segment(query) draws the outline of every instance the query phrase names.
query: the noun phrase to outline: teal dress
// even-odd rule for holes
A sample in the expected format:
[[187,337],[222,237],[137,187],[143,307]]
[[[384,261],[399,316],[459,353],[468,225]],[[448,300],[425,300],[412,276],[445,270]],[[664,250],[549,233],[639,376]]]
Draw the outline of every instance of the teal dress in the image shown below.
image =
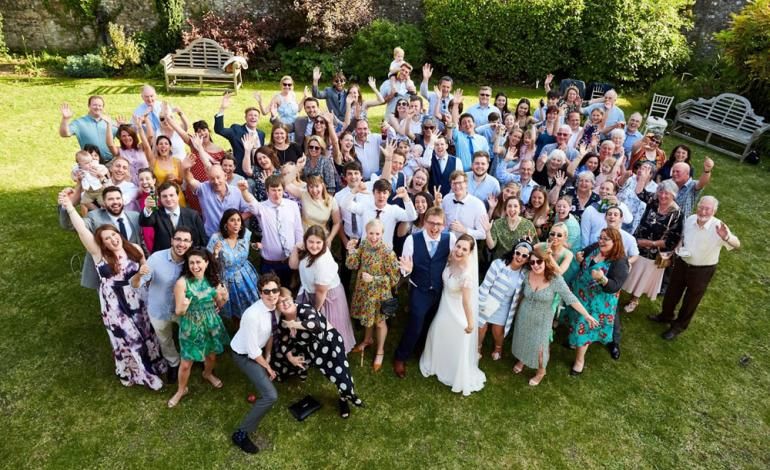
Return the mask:
[[186,279],[186,289],[185,294],[191,301],[186,313],[179,317],[179,331],[180,355],[182,360],[191,361],[202,361],[211,353],[220,354],[224,351],[225,345],[229,343],[230,339],[220,317],[217,312],[215,303],[216,291],[205,278],[200,280],[192,279]]
[[600,284],[591,277],[591,270],[600,269],[606,277],[612,262],[605,260],[598,263],[594,262],[593,257],[599,252],[595,250],[587,254],[581,264],[581,268],[572,286],[572,290],[591,315],[599,322],[599,326],[591,329],[587,321],[576,311],[568,306],[567,311],[569,322],[569,334],[568,341],[571,346],[578,347],[597,342],[604,344],[613,342],[613,329],[618,301],[618,292],[612,293],[605,292]]

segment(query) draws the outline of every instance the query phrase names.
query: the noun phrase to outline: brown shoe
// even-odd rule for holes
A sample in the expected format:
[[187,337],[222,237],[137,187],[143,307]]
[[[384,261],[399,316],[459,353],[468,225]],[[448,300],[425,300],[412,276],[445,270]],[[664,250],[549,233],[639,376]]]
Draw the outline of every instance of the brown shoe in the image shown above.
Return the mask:
[[406,374],[406,369],[404,361],[394,360],[393,365],[393,369],[396,376],[400,378],[405,378]]

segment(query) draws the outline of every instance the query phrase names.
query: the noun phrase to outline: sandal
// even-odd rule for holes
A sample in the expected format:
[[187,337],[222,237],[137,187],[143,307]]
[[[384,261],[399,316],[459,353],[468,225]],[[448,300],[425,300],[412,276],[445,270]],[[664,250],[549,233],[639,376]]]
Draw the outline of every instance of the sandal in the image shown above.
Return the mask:
[[377,353],[374,360],[372,368],[373,368],[373,372],[377,372],[381,369],[384,357],[384,353]]
[[494,352],[491,354],[491,358],[493,361],[497,361],[501,359],[502,357],[502,346],[495,346]]
[[183,393],[178,392],[171,397],[172,398],[168,400],[167,404],[168,408],[172,408],[176,407],[181,400],[188,393],[188,389],[187,387],[181,392]]
[[523,371],[524,367],[524,365],[522,362],[518,362],[513,368],[512,370],[514,374],[519,374]]
[[630,313],[634,311],[637,307],[639,302],[638,299],[632,299],[624,308],[625,313]]
[[360,360],[360,366],[363,366],[365,351],[366,348],[373,344],[373,340],[369,339],[370,340],[364,340],[357,344],[351,351],[351,353],[361,353]]
[[214,388],[219,389],[223,388],[223,382],[212,373],[207,375],[202,373],[202,377],[211,384]]
[[529,385],[534,387],[539,385],[546,374],[545,373],[541,375],[540,376],[536,375],[529,380]]

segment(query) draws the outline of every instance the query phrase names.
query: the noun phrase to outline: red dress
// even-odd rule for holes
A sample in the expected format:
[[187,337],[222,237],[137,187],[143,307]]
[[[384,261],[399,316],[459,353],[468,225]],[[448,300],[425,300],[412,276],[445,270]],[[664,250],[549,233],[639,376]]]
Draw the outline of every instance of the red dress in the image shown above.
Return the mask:
[[[196,158],[195,162],[191,168],[191,172],[193,176],[197,181],[202,182],[208,181],[209,178],[204,165],[199,156],[196,149],[191,149]],[[198,199],[188,187],[185,191],[185,196],[188,207],[193,209],[200,213],[201,211],[200,205]],[[218,151],[220,152],[208,153],[216,163],[221,161],[225,154],[224,150]]]

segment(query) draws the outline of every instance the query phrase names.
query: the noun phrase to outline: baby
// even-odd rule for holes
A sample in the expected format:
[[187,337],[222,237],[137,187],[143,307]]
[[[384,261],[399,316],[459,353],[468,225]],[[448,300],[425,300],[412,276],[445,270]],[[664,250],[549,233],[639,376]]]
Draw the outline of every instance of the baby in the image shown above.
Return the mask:
[[97,205],[102,205],[102,191],[104,184],[109,178],[109,172],[106,166],[100,164],[89,151],[81,150],[75,154],[76,164],[72,167],[71,176],[74,182],[80,182],[83,192],[81,198],[81,202],[84,214],[89,210],[94,210],[98,208]]
[[393,51],[393,60],[390,65],[388,74],[389,76],[398,72],[401,66],[405,62],[404,58],[405,54],[404,50],[400,47],[395,47]]
[[419,160],[421,158],[424,151],[424,146],[417,144],[411,146],[411,149],[407,152],[406,157],[406,163],[402,171],[408,180],[414,175],[415,170],[420,167]]

